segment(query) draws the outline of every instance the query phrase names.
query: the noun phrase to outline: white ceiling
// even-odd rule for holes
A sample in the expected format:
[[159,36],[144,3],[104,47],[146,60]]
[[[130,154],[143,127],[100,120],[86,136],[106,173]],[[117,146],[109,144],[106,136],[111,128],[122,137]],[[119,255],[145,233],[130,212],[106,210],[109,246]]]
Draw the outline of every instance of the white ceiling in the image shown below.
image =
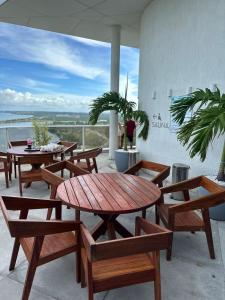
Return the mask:
[[153,0],[8,0],[0,6],[0,21],[10,23],[57,32],[108,42],[111,42],[111,34],[110,25],[120,24],[122,29],[121,34],[121,44],[129,46],[138,47],[139,37],[139,24],[141,15],[145,7]]

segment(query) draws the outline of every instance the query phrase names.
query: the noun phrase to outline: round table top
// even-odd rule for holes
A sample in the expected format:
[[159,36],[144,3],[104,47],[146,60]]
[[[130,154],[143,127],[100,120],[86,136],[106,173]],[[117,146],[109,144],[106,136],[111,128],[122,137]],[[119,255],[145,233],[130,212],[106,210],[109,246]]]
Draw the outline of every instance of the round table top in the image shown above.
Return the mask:
[[155,204],[161,195],[160,189],[150,181],[137,176],[119,173],[100,173],[96,174],[89,174],[71,178],[60,184],[57,190],[57,198],[63,201],[66,205],[82,211],[87,211],[102,214],[118,214],[129,213],[142,210]]
[[8,148],[7,151],[7,153],[12,154],[10,155],[23,156],[40,155],[48,154],[52,153],[53,154],[61,153],[63,151],[62,149],[60,150],[48,152],[46,151],[38,151],[40,150],[34,151],[27,151],[23,150],[28,146],[22,145],[24,146],[13,146],[12,148]]

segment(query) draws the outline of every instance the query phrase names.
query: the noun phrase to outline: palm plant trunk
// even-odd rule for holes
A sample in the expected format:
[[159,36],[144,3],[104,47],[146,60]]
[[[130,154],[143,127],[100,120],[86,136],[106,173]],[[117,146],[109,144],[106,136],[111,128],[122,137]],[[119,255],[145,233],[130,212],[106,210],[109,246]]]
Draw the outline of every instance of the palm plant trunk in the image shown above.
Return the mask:
[[125,117],[124,120],[124,150],[127,151],[128,150],[127,145],[128,147],[127,142],[127,126],[126,125],[127,121]]
[[224,142],[223,148],[220,164],[218,174],[216,179],[219,181],[225,181],[225,140]]

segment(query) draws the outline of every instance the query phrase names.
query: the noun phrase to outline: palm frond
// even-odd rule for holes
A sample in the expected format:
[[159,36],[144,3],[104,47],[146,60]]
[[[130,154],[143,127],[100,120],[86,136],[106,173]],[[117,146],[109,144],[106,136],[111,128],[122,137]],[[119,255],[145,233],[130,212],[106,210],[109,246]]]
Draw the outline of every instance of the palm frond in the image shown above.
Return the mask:
[[194,110],[197,111],[201,109],[203,107],[210,107],[216,105],[224,105],[225,107],[225,95],[221,96],[220,91],[218,88],[214,91],[209,90],[211,89],[204,89],[206,90],[199,89],[186,96],[181,99],[177,100],[171,105],[170,109],[173,120],[179,124],[180,125],[182,125],[185,119],[186,114],[190,111]]
[[142,129],[139,134],[138,137],[142,137],[145,141],[146,140],[148,136],[149,126],[149,121],[148,116],[145,111],[139,110],[135,110],[137,111],[133,111],[133,116],[134,120],[138,121],[141,127],[142,126],[143,126]]
[[206,157],[208,148],[210,143],[213,142],[214,138],[219,135],[225,133],[225,111],[221,111],[220,106],[210,106],[199,110],[195,112],[193,117],[181,127],[178,131],[178,139],[184,144],[182,145],[187,145],[187,149],[189,149],[190,157],[194,157],[196,155],[200,155],[201,160],[204,161]]

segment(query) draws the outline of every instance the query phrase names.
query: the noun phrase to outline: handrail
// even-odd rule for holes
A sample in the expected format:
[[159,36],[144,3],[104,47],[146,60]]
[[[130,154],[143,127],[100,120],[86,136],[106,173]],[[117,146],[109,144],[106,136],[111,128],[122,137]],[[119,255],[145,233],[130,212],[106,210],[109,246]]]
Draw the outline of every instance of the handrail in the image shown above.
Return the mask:
[[[62,124],[58,125],[50,125],[52,124],[48,125],[48,128],[73,128],[82,129],[81,134],[81,143],[80,145],[83,150],[84,150],[88,149],[85,147],[87,146],[85,142],[85,128],[92,128],[90,127],[99,128],[109,128],[109,125],[98,124],[96,125],[80,125],[82,124],[77,125],[73,124],[67,125]],[[0,125],[0,131],[3,130],[5,130],[4,136],[5,142],[5,146],[6,148],[8,141],[9,143],[9,130],[12,129],[30,128],[31,129],[33,128],[32,125],[11,125],[8,124],[4,125]],[[104,148],[104,150],[108,150],[108,148]],[[0,144],[3,145],[3,144],[2,140]],[[101,146],[100,144],[99,146]]]

